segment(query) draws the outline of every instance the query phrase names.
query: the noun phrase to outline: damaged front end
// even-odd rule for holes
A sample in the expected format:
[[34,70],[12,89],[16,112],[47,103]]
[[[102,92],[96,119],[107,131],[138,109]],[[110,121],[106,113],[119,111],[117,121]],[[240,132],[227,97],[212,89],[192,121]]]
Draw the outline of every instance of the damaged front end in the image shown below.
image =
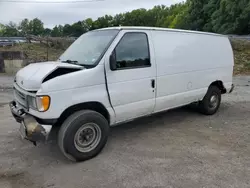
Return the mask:
[[9,104],[13,116],[20,125],[20,133],[23,138],[33,142],[34,145],[36,145],[36,142],[41,141],[47,141],[48,139],[49,134],[52,128],[52,125],[43,125],[38,123],[36,119],[32,116],[26,113],[23,109],[19,109],[15,102],[14,101]]

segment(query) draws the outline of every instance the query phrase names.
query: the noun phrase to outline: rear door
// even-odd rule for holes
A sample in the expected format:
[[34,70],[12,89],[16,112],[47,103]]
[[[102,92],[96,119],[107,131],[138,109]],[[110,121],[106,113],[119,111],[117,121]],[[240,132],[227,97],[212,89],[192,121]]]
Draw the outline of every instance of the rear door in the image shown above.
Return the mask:
[[[115,111],[116,117],[116,123],[129,120],[138,117],[150,114],[153,112],[155,104],[155,93],[156,87],[155,83],[156,75],[156,68],[154,59],[154,55],[152,47],[151,36],[151,32],[142,30],[136,31],[130,31],[122,30],[117,38],[114,42],[109,50],[105,59],[105,65],[108,89],[110,97],[111,103]],[[111,53],[115,53],[114,54],[117,70],[111,70],[109,61]]]

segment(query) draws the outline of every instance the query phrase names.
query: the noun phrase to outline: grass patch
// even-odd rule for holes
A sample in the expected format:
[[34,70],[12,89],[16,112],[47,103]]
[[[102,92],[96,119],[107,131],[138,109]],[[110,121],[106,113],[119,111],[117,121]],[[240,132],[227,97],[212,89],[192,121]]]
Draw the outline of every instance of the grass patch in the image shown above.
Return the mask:
[[[47,61],[47,47],[45,44],[35,43],[25,43],[21,44],[18,44],[14,46],[0,47],[0,51],[21,51],[25,53],[27,55],[28,63],[41,62]],[[49,54],[48,52],[49,61],[52,61],[58,59],[61,54],[66,50],[53,47],[49,47]]]
[[235,62],[234,73],[235,75],[242,74],[250,74],[250,42],[249,40],[235,39],[231,39],[231,42],[234,53]]

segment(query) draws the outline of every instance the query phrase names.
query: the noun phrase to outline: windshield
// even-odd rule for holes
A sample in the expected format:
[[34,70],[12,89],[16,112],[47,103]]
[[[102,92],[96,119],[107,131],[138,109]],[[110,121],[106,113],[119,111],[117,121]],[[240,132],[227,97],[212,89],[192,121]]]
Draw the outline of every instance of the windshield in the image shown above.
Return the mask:
[[100,31],[93,31],[86,33],[81,36],[63,53],[59,59],[60,61],[70,63],[70,62],[74,62],[74,64],[85,65],[95,65],[98,60],[102,56],[106,49],[110,44],[118,33],[120,31],[118,30],[104,30]]

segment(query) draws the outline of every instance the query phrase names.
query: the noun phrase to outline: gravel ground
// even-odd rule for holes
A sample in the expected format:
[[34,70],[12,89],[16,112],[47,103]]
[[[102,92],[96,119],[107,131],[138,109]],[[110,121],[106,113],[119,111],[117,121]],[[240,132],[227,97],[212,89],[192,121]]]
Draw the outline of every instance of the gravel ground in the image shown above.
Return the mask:
[[11,116],[7,103],[13,97],[9,90],[2,90],[0,96],[0,188],[81,188],[96,187],[113,188],[124,187],[133,188],[152,187],[156,188],[188,187],[192,188],[211,187],[239,188],[250,187],[250,77],[243,76],[235,78],[236,89],[232,94],[223,96],[222,106],[216,115],[208,117],[186,108],[182,108],[158,114],[154,116],[145,118],[113,128],[108,142],[102,153],[92,160],[80,163],[72,163],[64,158],[57,147],[56,140],[52,140],[46,144],[40,144],[36,147],[26,141],[21,139],[18,132],[18,126]]

